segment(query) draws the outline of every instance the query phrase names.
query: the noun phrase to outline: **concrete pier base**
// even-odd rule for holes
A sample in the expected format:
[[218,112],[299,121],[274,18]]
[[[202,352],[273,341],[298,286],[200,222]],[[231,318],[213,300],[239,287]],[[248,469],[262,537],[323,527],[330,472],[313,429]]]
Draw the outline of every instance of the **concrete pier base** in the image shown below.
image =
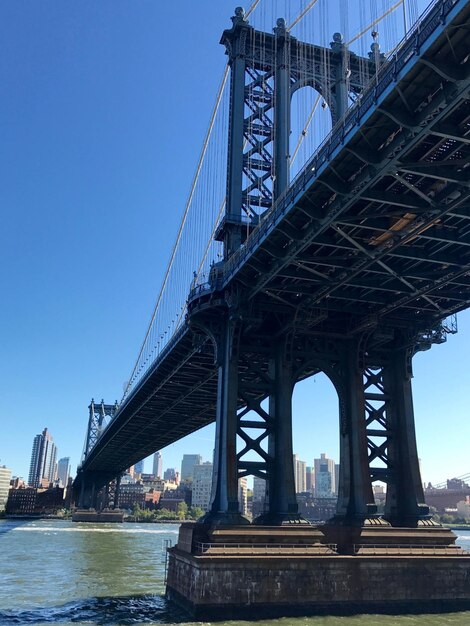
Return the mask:
[[72,522],[79,522],[102,523],[122,523],[123,521],[124,513],[118,509],[97,511],[93,509],[76,509],[72,514]]
[[[167,597],[184,608],[196,619],[223,619],[316,614],[347,614],[369,612],[425,612],[470,609],[470,555],[454,545],[455,535],[441,527],[432,529],[395,529],[375,534],[368,528],[357,547],[348,554],[338,554],[336,545],[328,543],[320,527],[225,527],[209,528],[196,524],[182,524],[178,545],[170,549],[167,584]],[[399,531],[394,541],[394,531]]]

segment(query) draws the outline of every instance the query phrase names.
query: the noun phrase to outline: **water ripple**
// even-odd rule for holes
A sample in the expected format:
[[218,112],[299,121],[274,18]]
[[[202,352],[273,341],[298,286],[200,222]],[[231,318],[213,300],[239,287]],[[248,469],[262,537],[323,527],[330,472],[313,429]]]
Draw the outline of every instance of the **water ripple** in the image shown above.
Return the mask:
[[115,625],[124,626],[138,624],[173,624],[188,620],[184,614],[171,605],[170,606],[162,596],[143,595],[145,596],[115,597],[102,597],[72,602],[56,607],[39,607],[31,610],[13,611],[0,611],[0,622],[1,626],[52,624],[75,624],[79,623],[103,625]]

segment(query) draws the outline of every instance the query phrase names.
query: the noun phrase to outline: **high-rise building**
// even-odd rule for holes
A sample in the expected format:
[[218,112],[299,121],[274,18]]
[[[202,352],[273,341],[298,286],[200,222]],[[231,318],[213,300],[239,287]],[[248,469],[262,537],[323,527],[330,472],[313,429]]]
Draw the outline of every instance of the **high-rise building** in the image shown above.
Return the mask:
[[181,468],[181,481],[192,480],[193,476],[194,467],[202,463],[202,459],[201,455],[197,454],[185,454],[182,461]]
[[57,448],[47,428],[45,428],[41,434],[36,435],[33,441],[33,445],[28,480],[28,484],[34,487],[42,486],[47,487],[55,480],[56,462]]
[[144,460],[141,460],[134,464],[134,475],[138,475],[141,476],[143,472],[144,468]]
[[60,482],[62,487],[67,488],[68,481],[70,474],[70,457],[65,457],[58,460],[57,466],[57,478]]
[[4,465],[0,467],[0,511],[5,511],[6,505],[8,499],[10,487],[11,474],[12,474],[11,470],[7,468]]
[[152,472],[155,478],[163,478],[162,457],[160,451],[156,451],[153,457],[153,472]]
[[178,473],[175,468],[167,468],[164,473],[162,478],[166,481],[176,482],[177,477]]
[[315,486],[314,483],[314,471],[313,467],[307,465],[306,470],[306,492],[312,493],[313,495]]
[[258,477],[254,475],[253,482],[253,491],[252,510],[252,514],[254,518],[260,515],[265,512],[266,490],[266,480]]
[[294,468],[295,486],[296,493],[302,493],[306,491],[306,462],[299,460],[297,454],[294,454],[293,457]]
[[213,466],[211,462],[207,462],[202,464],[194,466],[192,488],[192,506],[196,506],[202,508],[205,512],[209,511],[211,500],[212,476]]
[[253,502],[264,502],[266,498],[266,481],[265,479],[254,476],[253,481]]
[[247,478],[243,477],[238,480],[238,492],[239,508],[239,512],[243,515],[247,515],[248,511],[248,493]]
[[325,453],[321,453],[320,459],[314,459],[315,487],[315,493],[316,497],[333,497],[336,492],[336,481],[335,464],[334,460],[328,458]]

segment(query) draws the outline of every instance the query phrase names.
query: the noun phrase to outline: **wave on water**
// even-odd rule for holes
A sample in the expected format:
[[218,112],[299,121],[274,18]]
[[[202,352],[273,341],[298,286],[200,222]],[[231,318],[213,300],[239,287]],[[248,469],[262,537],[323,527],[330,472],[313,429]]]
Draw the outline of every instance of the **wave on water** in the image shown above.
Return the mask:
[[168,605],[165,599],[161,596],[150,596],[111,597],[93,598],[68,603],[61,606],[51,607],[40,607],[29,610],[13,611],[0,611],[0,622],[1,626],[52,624],[72,624],[76,623],[120,625],[145,624],[174,624],[187,620],[183,613],[174,607]]
[[120,527],[112,528],[80,527],[81,526],[68,527],[68,528],[52,526],[19,526],[12,529],[13,531],[32,532],[52,532],[56,533],[61,532],[82,532],[105,533],[146,534],[171,534],[178,535],[178,530],[169,529],[165,530],[155,529],[131,528]]

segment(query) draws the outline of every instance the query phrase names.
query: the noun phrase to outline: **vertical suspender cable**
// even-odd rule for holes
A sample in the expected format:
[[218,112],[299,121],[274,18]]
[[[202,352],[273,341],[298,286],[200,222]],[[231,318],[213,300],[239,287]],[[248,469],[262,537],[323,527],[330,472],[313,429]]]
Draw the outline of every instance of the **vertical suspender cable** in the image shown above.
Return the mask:
[[[199,178],[220,104],[229,73],[228,65],[225,69],[219,89],[217,93],[216,100],[204,141],[201,153],[193,180],[189,197],[186,203],[184,212],[175,243],[173,247],[169,262],[159,294],[156,302],[152,316],[130,377],[125,389],[123,396],[124,399],[136,378],[137,373],[142,366],[141,361],[148,346],[152,334],[152,330],[168,281],[170,274],[181,239],[195,192],[197,183]],[[255,0],[250,7],[246,15],[250,15],[261,0]],[[159,329],[162,333],[167,334],[169,329]]]

